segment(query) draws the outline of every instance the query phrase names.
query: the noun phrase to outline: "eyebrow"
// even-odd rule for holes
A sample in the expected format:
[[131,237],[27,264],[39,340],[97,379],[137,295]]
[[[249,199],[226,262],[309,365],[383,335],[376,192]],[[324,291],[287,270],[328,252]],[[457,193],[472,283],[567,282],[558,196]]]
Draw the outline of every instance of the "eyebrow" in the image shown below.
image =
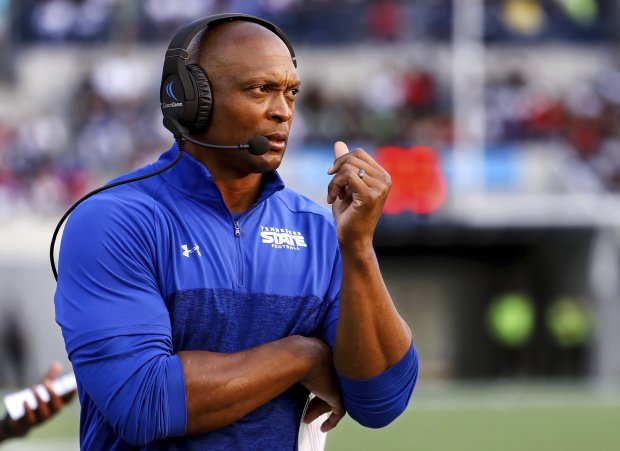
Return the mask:
[[[265,84],[275,86],[282,86],[283,84],[276,81],[274,77],[268,75],[264,76],[260,76],[252,77],[248,79],[244,80],[244,83],[250,84],[255,83]],[[287,83],[288,86],[297,88],[301,86],[301,80],[298,79],[291,84],[290,79]]]

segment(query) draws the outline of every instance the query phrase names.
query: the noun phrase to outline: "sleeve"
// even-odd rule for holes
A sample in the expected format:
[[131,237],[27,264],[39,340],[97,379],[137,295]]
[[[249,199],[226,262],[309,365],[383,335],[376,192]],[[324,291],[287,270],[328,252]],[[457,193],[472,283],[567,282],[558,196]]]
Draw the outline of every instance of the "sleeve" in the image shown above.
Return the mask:
[[[418,355],[413,342],[410,348],[400,361],[380,374],[368,380],[355,380],[349,379],[337,373],[341,388],[342,397],[346,410],[353,419],[363,426],[373,428],[379,428],[387,426],[405,411],[413,392],[418,377]],[[328,292],[328,298],[332,300],[330,308],[325,317],[322,330],[322,337],[333,349],[334,347],[338,319],[340,288],[342,271],[339,251],[332,270],[332,276]]]
[[64,232],[59,260],[59,277],[55,297],[56,319],[62,330],[67,351],[78,381],[120,437],[127,442],[136,446],[167,437],[184,435],[186,424],[186,402],[182,366],[178,356],[173,355],[169,315],[157,283],[155,273],[155,239],[152,208],[133,200],[116,198],[102,194],[85,202],[70,217]]

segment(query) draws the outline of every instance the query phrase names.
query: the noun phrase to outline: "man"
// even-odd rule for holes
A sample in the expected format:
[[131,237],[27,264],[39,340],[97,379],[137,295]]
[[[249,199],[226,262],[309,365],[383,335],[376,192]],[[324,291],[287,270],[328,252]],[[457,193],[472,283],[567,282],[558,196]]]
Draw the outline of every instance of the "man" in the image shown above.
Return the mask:
[[[382,280],[372,246],[372,236],[389,189],[389,175],[363,150],[348,151],[344,143],[337,143],[328,198],[334,214],[286,188],[276,172],[285,151],[300,83],[288,48],[280,38],[262,25],[235,19],[207,27],[191,52],[212,83],[213,109],[207,130],[194,137],[213,144],[233,145],[261,135],[269,138],[269,151],[263,155],[211,149],[191,144],[176,165],[155,177],[113,188],[92,198],[76,209],[66,226],[60,256],[56,310],[76,376],[82,408],[80,445],[85,449],[221,449],[295,449],[302,412],[309,391],[316,395],[303,420],[308,422],[326,412],[333,412],[321,429],[332,430],[346,411],[360,423],[374,428],[386,425],[405,409],[417,377],[417,358],[409,329],[398,315]],[[176,144],[151,166],[130,175],[141,175],[169,164],[180,153]]]

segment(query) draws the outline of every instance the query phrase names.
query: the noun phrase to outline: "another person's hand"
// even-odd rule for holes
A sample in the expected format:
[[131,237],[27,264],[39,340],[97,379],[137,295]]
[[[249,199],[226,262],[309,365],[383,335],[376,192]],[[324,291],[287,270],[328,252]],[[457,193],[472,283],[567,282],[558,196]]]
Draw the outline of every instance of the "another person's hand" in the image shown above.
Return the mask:
[[334,428],[346,413],[341,397],[339,388],[332,362],[332,351],[330,347],[320,339],[314,338],[307,338],[308,344],[312,347],[316,357],[316,363],[306,378],[300,383],[316,396],[310,402],[303,420],[307,425],[323,414],[331,411],[332,412],[328,419],[321,426],[321,432],[327,432]]
[[17,437],[21,437],[27,434],[32,427],[40,424],[46,421],[62,409],[62,407],[72,399],[75,394],[75,390],[61,397],[54,392],[51,387],[51,382],[61,375],[62,365],[58,362],[54,362],[40,382],[45,388],[48,393],[50,398],[48,402],[43,402],[34,386],[32,389],[38,406],[34,410],[26,403],[24,403],[25,415],[17,420],[12,420],[8,414],[4,419],[0,420],[0,441],[10,438]]

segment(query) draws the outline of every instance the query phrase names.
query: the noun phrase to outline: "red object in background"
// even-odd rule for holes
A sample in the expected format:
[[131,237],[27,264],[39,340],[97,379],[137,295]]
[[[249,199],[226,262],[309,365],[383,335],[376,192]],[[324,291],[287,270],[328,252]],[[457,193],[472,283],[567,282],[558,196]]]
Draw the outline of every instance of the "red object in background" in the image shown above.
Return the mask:
[[429,147],[414,147],[407,149],[395,146],[386,146],[378,149],[375,156],[378,163],[390,174],[392,182],[391,190],[383,210],[387,214],[395,214],[410,211],[420,214],[427,214],[437,211],[443,204],[446,198],[447,190],[445,179],[441,170],[439,158],[435,151]]
[[560,132],[566,121],[566,112],[562,103],[554,99],[544,99],[536,102],[532,108],[529,117],[530,127],[535,134],[540,135],[547,135]]
[[436,90],[435,81],[429,73],[425,72],[410,71],[410,72],[404,74],[403,77],[404,93],[406,104],[411,107],[418,108],[431,107],[434,105],[436,96]]
[[600,130],[600,125],[598,119],[574,118],[573,122],[570,126],[568,132],[568,138],[579,154],[583,157],[588,157],[595,154],[600,148],[602,142],[602,138]]
[[373,37],[383,40],[392,41],[397,40],[402,29],[401,21],[403,17],[403,13],[401,5],[393,0],[377,0],[369,5],[366,13],[369,29]]

